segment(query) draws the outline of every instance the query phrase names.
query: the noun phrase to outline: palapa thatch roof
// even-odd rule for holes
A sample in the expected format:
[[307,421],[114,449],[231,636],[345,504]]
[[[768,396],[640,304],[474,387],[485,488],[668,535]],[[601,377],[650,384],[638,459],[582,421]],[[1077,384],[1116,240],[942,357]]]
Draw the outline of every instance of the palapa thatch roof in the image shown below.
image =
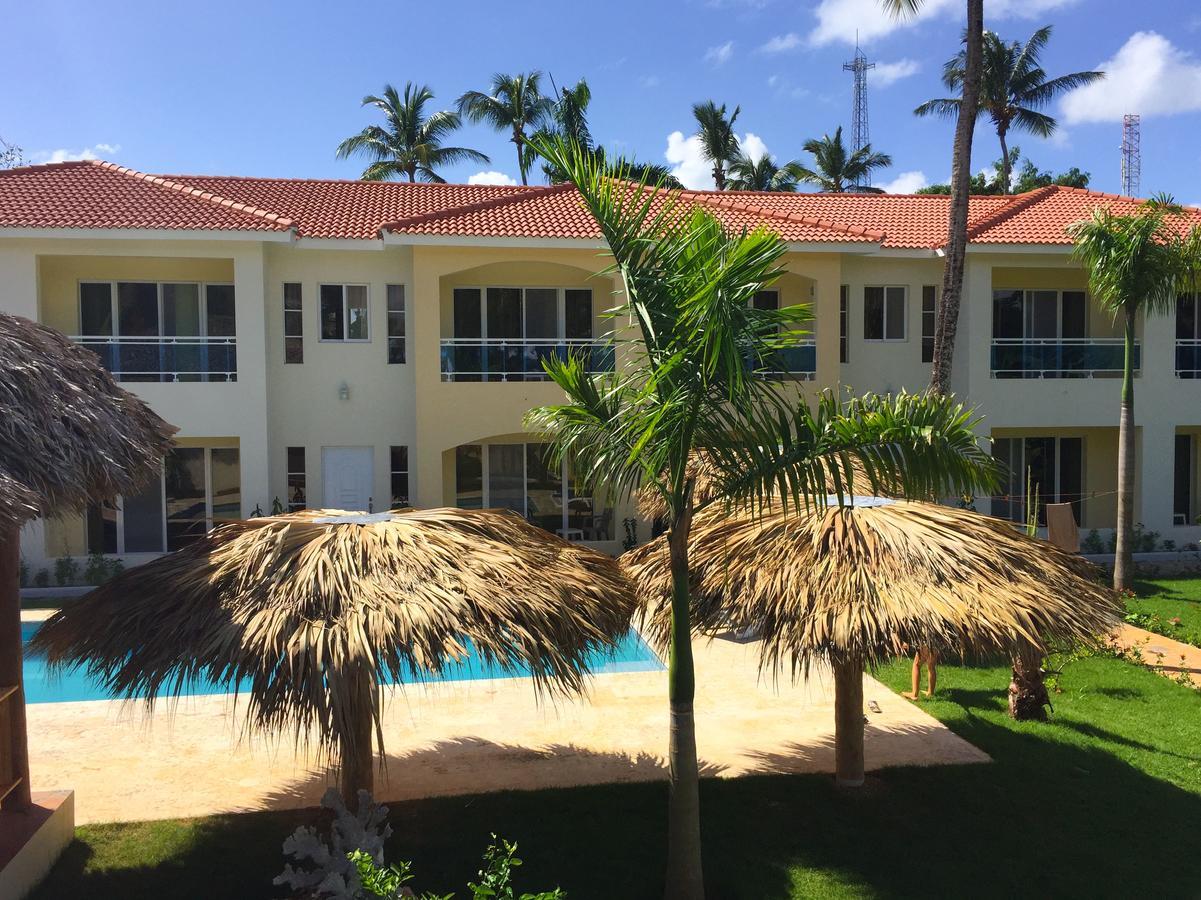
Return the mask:
[[615,559],[563,540],[501,510],[426,509],[373,514],[315,510],[238,522],[219,527],[185,548],[121,574],[48,619],[33,642],[54,667],[82,663],[120,697],[150,697],[177,694],[197,676],[224,683],[247,678],[250,727],[271,732],[295,728],[300,740],[316,725],[321,756],[354,739],[354,721],[379,722],[378,703],[362,684],[438,672],[447,660],[464,656],[469,642],[479,656],[510,669],[527,665],[539,687],[582,688],[588,654],[600,645],[616,643],[628,630],[637,598]]
[[[913,647],[926,646],[954,652],[1008,651],[1025,641],[1041,646],[1045,637],[1086,638],[1111,630],[1119,612],[1115,595],[1100,582],[1091,564],[1044,541],[1027,537],[1007,522],[964,510],[923,502],[856,497],[841,509],[832,497],[827,508],[770,510],[758,516],[710,507],[693,519],[689,550],[695,626],[703,630],[752,625],[763,639],[762,662],[767,669],[789,664],[795,672],[816,659],[858,658],[869,665]],[[622,562],[647,602],[644,614],[654,636],[663,641],[669,627],[670,563],[665,535],[622,556]]]
[[142,401],[117,386],[96,355],[56,331],[22,317],[0,314],[0,528],[14,526],[36,517],[83,510],[90,502],[101,502],[136,489],[160,470],[162,458],[171,447],[174,428],[155,415]]

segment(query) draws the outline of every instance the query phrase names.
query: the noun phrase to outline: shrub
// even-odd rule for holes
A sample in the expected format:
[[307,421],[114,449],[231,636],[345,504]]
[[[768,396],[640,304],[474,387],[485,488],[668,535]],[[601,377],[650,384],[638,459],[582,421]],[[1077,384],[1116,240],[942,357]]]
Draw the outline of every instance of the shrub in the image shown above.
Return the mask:
[[1086,536],[1081,542],[1081,548],[1083,553],[1088,554],[1103,554],[1105,551],[1105,546],[1103,541],[1099,534],[1098,530],[1094,528],[1089,531]]
[[44,568],[41,568],[34,577],[34,586],[41,588],[49,587],[50,581],[50,574],[48,570]]
[[100,585],[109,578],[109,561],[100,553],[93,552],[88,555],[83,577],[86,584],[91,585]]
[[29,586],[30,582],[30,569],[28,564],[24,558],[19,559],[19,586],[23,588]]
[[72,557],[63,557],[56,559],[54,565],[54,573],[55,581],[58,586],[67,586],[75,583],[79,574],[79,563]]
[[[330,788],[320,802],[335,815],[327,840],[321,838],[315,828],[304,826],[297,829],[283,844],[284,853],[302,867],[296,868],[290,861],[273,883],[291,888],[298,896],[315,900],[367,900],[372,897],[393,900],[413,896],[419,900],[451,900],[453,894],[414,893],[405,885],[413,879],[411,862],[386,865],[384,858],[384,844],[393,831],[387,823],[387,808],[374,802],[366,791],[359,792],[359,811],[352,815],[336,789]],[[516,855],[516,844],[497,839],[494,833],[492,843],[485,852],[478,882],[468,883],[473,900],[566,900],[559,888],[549,892],[515,894],[512,884],[512,872],[523,863]]]

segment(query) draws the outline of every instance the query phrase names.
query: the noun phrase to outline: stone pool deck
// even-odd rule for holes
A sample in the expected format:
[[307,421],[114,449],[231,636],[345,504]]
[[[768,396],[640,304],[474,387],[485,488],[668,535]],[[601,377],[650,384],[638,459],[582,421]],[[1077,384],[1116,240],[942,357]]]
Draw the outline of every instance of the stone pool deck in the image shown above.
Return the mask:
[[[384,719],[387,771],[377,775],[377,795],[385,800],[664,778],[667,737],[666,672],[597,675],[586,698],[537,701],[528,680],[509,679],[454,682],[386,689]],[[33,788],[37,789],[74,788],[77,823],[144,820],[316,805],[329,782],[328,772],[309,766],[288,737],[274,744],[242,736],[229,696],[184,698],[169,717],[165,705],[148,721],[143,706],[110,701],[30,704],[28,711]],[[719,639],[695,643],[698,682],[697,739],[703,774],[729,778],[752,773],[833,772],[833,713],[832,677],[820,670],[800,685],[759,678],[756,644]],[[867,768],[988,762],[988,756],[870,677],[865,678]]]

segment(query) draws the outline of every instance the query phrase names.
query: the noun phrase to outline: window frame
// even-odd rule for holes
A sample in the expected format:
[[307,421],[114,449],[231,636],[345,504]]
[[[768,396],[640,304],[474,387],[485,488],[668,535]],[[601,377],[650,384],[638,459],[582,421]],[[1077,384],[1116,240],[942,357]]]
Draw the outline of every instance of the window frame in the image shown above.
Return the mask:
[[[304,363],[304,291],[303,282],[295,281],[284,281],[282,285],[282,297],[284,354],[283,361],[284,365],[298,365]],[[289,308],[288,287],[295,284],[297,290],[296,305],[295,309]],[[289,359],[289,347],[291,341],[298,341],[299,355],[297,359]],[[294,318],[299,324],[298,332],[292,333],[289,329],[289,318]]]
[[[385,285],[385,310],[386,324],[385,345],[386,361],[388,365],[403,365],[407,363],[408,351],[407,316],[407,291],[404,283],[390,283]],[[399,309],[392,309],[393,289],[399,293]],[[394,317],[399,318],[401,334],[393,334]],[[394,347],[399,347],[399,359],[393,359],[392,351]]]
[[[389,445],[389,509],[403,509],[412,507],[410,447],[407,443],[403,445]],[[395,480],[400,475],[404,476],[406,489],[404,497],[405,503],[398,506],[394,501],[396,494],[394,490]],[[395,468],[395,455],[397,450],[404,450],[404,469]]]
[[[935,338],[937,330],[937,318],[939,285],[925,284],[922,287],[921,330],[921,362],[928,363],[933,363]],[[927,309],[927,300],[930,304]]]
[[[284,504],[285,512],[293,512],[303,510],[308,508],[307,462],[308,464],[307,449],[305,445],[287,445],[285,449],[285,500]],[[290,491],[293,477],[299,477],[305,500],[302,504],[293,502]],[[302,458],[302,468],[298,471],[293,469],[291,463],[292,450],[298,450]]]
[[[234,289],[235,334],[214,336],[220,339],[237,340],[236,321],[237,298],[235,281],[213,281],[182,279],[144,279],[128,278],[114,279],[80,278],[76,280],[75,302],[76,322],[76,336],[82,338],[118,338],[123,336],[120,331],[118,284],[153,284],[156,288],[157,320],[158,333],[155,337],[162,339],[181,336],[164,334],[164,285],[196,285],[198,292],[199,334],[194,337],[208,337],[208,287],[228,287]],[[105,284],[109,286],[110,320],[112,324],[112,334],[87,334],[83,330],[82,287],[86,285]],[[144,336],[148,341],[151,336]]]
[[[371,290],[369,283],[351,282],[319,282],[317,286],[318,336],[318,343],[343,344],[368,344],[372,342]],[[342,338],[328,338],[324,337],[323,318],[323,305],[322,290],[327,287],[338,287],[341,292],[342,316]],[[367,338],[348,338],[350,322],[348,300],[348,288],[359,287],[363,288],[365,296],[366,324]]]
[[[908,341],[909,329],[909,285],[895,284],[868,284],[863,286],[864,335],[863,340],[869,343],[904,343]],[[881,327],[881,338],[868,337],[867,320],[867,291],[877,289],[883,291],[881,312],[882,316]],[[902,335],[898,337],[888,337],[888,325],[889,291],[901,290],[902,324]]]
[[841,284],[839,290],[839,364],[847,364],[849,360],[849,284]]
[[[451,286],[451,295],[457,289],[476,290],[480,291],[480,336],[462,339],[486,342],[492,340],[507,340],[515,342],[544,341],[581,341],[596,342],[603,339],[596,335],[596,289],[589,285],[490,284],[456,284]],[[496,290],[516,290],[521,292],[521,312],[522,336],[513,338],[491,338],[488,333],[488,292]],[[556,335],[544,337],[531,337],[526,334],[525,295],[526,290],[554,290],[556,294]],[[590,318],[592,335],[587,338],[569,338],[565,337],[567,320],[566,313],[566,295],[568,291],[587,291],[592,297],[592,314]],[[458,334],[452,334],[449,339],[459,340]]]
[[[1007,465],[1010,475],[1021,488],[1021,492],[1005,493],[992,500],[992,515],[1007,521],[1021,524],[1024,519],[1005,514],[997,508],[1002,502],[1023,511],[1027,501],[1025,492],[1027,463],[1026,441],[1052,439],[1054,448],[1053,477],[1053,500],[1040,489],[1040,510],[1039,527],[1046,527],[1042,514],[1048,503],[1070,502],[1076,512],[1079,525],[1083,525],[1083,502],[1089,497],[1086,482],[1088,470],[1088,441],[1084,434],[1028,434],[990,437],[992,443],[991,454],[996,460],[997,444],[1002,441],[1009,441],[1009,452],[1005,458],[1011,462],[1013,458],[1013,442],[1019,442],[1022,463],[1020,471],[1014,472],[1011,465]],[[1079,441],[1080,450],[1079,483],[1080,490],[1075,500],[1064,500],[1062,490],[1063,460],[1062,443],[1065,439]]]

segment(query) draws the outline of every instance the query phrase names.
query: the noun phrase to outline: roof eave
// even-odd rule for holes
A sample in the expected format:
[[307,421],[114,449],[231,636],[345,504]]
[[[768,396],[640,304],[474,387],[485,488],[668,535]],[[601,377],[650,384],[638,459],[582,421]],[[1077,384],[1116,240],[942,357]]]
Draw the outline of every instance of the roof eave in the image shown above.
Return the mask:
[[294,229],[279,230],[267,229],[182,229],[110,228],[32,227],[0,227],[0,238],[99,240],[190,240],[236,241],[291,243],[296,237]]

